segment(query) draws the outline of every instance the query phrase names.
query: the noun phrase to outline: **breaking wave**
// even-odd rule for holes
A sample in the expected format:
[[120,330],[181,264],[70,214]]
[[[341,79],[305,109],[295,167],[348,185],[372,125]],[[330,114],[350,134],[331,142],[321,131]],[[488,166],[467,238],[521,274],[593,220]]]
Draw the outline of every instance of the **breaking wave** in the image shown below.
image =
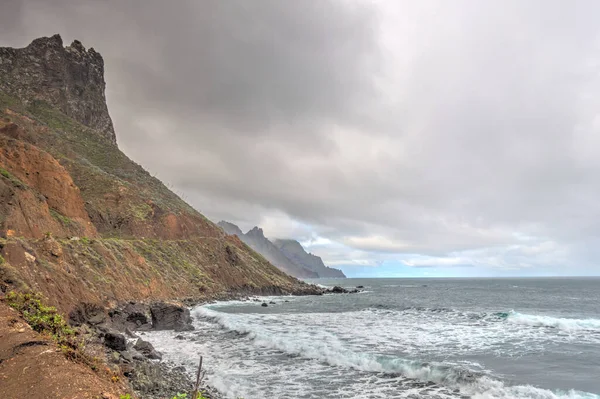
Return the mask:
[[[430,362],[424,362],[386,355],[379,355],[350,349],[333,334],[320,331],[317,337],[316,332],[299,329],[295,331],[283,330],[274,330],[235,314],[223,313],[204,307],[200,307],[194,310],[195,316],[210,320],[226,330],[239,334],[250,339],[255,346],[279,351],[291,356],[315,360],[332,366],[394,377],[399,376],[415,380],[432,383],[455,390],[457,398],[467,396],[477,399],[497,399],[520,398],[545,399],[600,399],[599,395],[577,391],[556,392],[527,385],[509,386],[485,371],[473,370],[461,365]],[[504,313],[480,314],[481,318],[494,318],[498,321],[537,326],[561,328],[597,328],[598,320],[587,321],[583,320],[554,318],[539,316],[522,315],[512,311]],[[411,308],[404,311],[456,312],[451,309],[441,309]]]

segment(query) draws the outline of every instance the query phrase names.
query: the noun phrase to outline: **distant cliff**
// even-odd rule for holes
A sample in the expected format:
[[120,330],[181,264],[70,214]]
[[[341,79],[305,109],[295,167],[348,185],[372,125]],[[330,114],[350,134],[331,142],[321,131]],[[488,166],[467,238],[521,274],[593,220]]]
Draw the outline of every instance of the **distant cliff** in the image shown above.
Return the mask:
[[286,240],[278,239],[272,242],[287,258],[300,265],[317,273],[321,278],[344,278],[346,277],[341,270],[325,266],[321,258],[311,253],[307,253],[299,242],[295,240],[285,239]]
[[275,240],[273,243],[264,236],[262,229],[255,227],[245,234],[242,231],[237,225],[224,221],[217,223],[228,234],[238,236],[240,239],[262,255],[271,263],[281,270],[298,278],[345,278],[346,276],[339,270],[325,266],[321,258],[315,255],[306,252],[299,242],[294,240]]

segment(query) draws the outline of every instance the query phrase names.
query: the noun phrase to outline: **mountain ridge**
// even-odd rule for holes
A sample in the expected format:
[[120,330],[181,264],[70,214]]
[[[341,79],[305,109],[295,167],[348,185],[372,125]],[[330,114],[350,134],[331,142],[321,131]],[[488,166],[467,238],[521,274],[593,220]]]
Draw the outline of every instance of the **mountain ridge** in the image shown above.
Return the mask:
[[244,234],[238,226],[230,222],[224,221],[216,223],[228,234],[237,236],[243,241],[266,258],[274,265],[280,269],[298,278],[344,278],[346,277],[341,270],[325,266],[321,258],[313,254],[307,253],[298,241],[291,239],[278,239],[271,241],[265,237],[262,229],[256,226]]

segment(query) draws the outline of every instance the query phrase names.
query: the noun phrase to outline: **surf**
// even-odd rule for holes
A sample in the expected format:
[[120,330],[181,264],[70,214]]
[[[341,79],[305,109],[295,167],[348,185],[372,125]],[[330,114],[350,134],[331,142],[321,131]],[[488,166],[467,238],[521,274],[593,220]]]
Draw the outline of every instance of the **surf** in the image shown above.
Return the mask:
[[[480,399],[532,398],[539,399],[600,399],[598,395],[576,391],[556,392],[527,385],[511,386],[507,385],[488,371],[476,370],[454,364],[447,364],[436,362],[428,362],[360,351],[347,346],[333,334],[323,332],[305,331],[298,325],[298,331],[289,331],[288,326],[281,326],[282,330],[288,327],[287,331],[274,330],[242,315],[219,312],[207,307],[201,307],[194,310],[194,315],[217,324],[220,328],[240,334],[249,339],[254,346],[279,351],[293,357],[300,357],[325,363],[330,366],[355,370],[392,378],[396,376],[431,383],[457,391],[461,394]],[[505,315],[495,314],[496,318],[507,321],[516,315],[510,312]],[[441,309],[435,309],[436,314]]]

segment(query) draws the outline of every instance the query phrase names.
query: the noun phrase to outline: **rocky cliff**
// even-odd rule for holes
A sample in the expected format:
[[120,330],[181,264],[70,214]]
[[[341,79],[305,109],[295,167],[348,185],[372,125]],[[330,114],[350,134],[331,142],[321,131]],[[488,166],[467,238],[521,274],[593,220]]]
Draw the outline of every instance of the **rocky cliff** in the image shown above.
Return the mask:
[[92,49],[87,50],[77,41],[65,48],[59,35],[37,39],[24,49],[0,48],[0,290],[29,289],[40,292],[65,313],[82,301],[107,305],[126,300],[185,298],[201,299],[230,292],[245,293],[310,293],[313,288],[280,271],[236,237],[230,236],[187,204],[119,150],[104,97],[103,58]]
[[64,47],[60,35],[35,39],[30,45],[23,49],[0,48],[0,90],[27,103],[37,100],[43,100],[78,122],[105,136],[112,144],[116,143],[116,137],[105,99],[104,63],[101,55],[91,48],[87,51],[77,39],[69,47]]
[[297,264],[304,266],[304,267],[317,273],[322,278],[344,278],[346,277],[341,270],[325,266],[321,258],[311,253],[307,253],[299,242],[295,240],[288,240],[276,239],[273,243],[284,255]]
[[325,266],[321,258],[312,254],[307,253],[298,241],[292,240],[276,240],[272,242],[265,237],[262,229],[255,227],[244,234],[238,226],[229,222],[221,221],[218,224],[227,234],[234,235],[238,237],[253,249],[261,254],[270,262],[281,270],[287,273],[300,278],[345,278],[346,276],[339,270]]

